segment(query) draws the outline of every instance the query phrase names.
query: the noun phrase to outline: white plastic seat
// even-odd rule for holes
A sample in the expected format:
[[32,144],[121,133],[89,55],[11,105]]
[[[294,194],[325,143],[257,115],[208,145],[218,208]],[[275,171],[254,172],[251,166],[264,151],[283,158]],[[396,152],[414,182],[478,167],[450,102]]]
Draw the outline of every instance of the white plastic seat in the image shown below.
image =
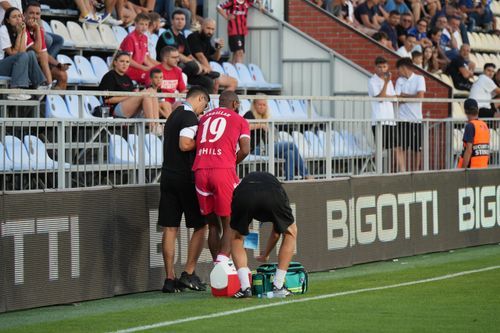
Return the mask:
[[71,39],[70,34],[65,24],[60,21],[56,20],[51,20],[50,23],[51,29],[53,33],[59,35],[63,37],[64,41],[63,45],[67,47],[73,47],[75,46],[75,42]]
[[5,150],[4,146],[0,141],[0,171],[8,171],[12,170],[14,166],[12,161],[7,154],[6,150]]
[[79,118],[79,114],[78,109],[79,109],[78,96],[76,95],[65,95],[64,98],[66,105],[68,111],[71,116],[75,118]]
[[254,64],[249,64],[248,67],[252,76],[253,80],[260,86],[273,89],[281,89],[283,85],[279,84],[273,83],[268,83],[265,79],[260,67]]
[[312,131],[304,131],[304,136],[307,141],[309,145],[310,151],[313,155],[313,156],[320,157],[324,157],[325,155],[325,151],[322,143],[318,135]]
[[[45,144],[37,137],[32,135],[26,135],[24,138],[24,144],[30,156],[30,160],[32,161],[32,165],[35,170],[54,170],[58,168],[58,162],[51,159],[48,154],[46,148]],[[65,169],[70,167],[70,163],[65,163],[64,165]]]
[[68,83],[71,84],[77,84],[81,82],[81,79],[75,64],[71,58],[67,56],[62,54],[58,54],[57,56],[57,60],[61,63],[66,63],[70,64],[70,65],[67,71],[68,77]]
[[224,62],[223,65],[222,65],[226,74],[227,75],[237,80],[238,84],[238,87],[249,87],[243,82],[242,82],[236,69],[234,65],[228,62]]
[[221,74],[222,75],[226,75],[226,74],[223,67],[218,63],[213,61],[210,61],[210,66],[212,70]]
[[302,133],[298,131],[293,131],[292,134],[293,141],[294,143],[297,147],[301,156],[304,158],[309,158],[316,157],[313,152],[309,145],[308,141],[307,141]]
[[46,33],[47,32],[52,33],[52,29],[48,22],[47,22],[44,20],[42,20],[42,26]]
[[92,116],[94,108],[100,105],[101,105],[101,103],[97,97],[93,96],[84,96],[84,118],[98,118],[94,116]]
[[67,28],[71,37],[71,38],[75,44],[76,47],[86,48],[91,46],[81,26],[77,23],[72,21],[68,21],[67,24]]
[[90,61],[92,65],[93,70],[99,82],[101,81],[103,76],[109,71],[109,68],[106,63],[103,59],[97,56],[91,56]]
[[26,148],[20,139],[14,136],[8,135],[4,137],[4,146],[9,159],[12,161],[12,168],[14,171],[23,170],[29,170],[33,168],[30,162],[30,157],[28,152]]
[[149,134],[151,133],[145,135],[145,144],[149,154],[150,158],[150,165],[154,165],[158,166],[162,165],[163,161],[163,144],[159,137],[153,134]]
[[240,99],[240,106],[239,110],[241,115],[243,115],[248,111],[250,111],[251,107],[251,102],[247,99]]
[[297,119],[306,119],[307,117],[307,112],[302,104],[299,100],[289,100],[290,106],[294,114]]
[[[139,139],[137,135],[133,134],[129,134],[127,137],[128,145],[129,143],[130,148],[136,157],[136,162],[138,165],[139,161],[139,148],[138,143],[139,145]],[[144,162],[146,166],[152,165],[151,163],[151,159],[147,148],[145,142],[144,143],[144,150],[143,148],[144,156]]]
[[70,113],[67,108],[67,106],[61,96],[57,95],[47,95],[46,99],[46,103],[45,114],[46,118],[61,118],[65,119],[74,118]]
[[344,157],[348,156],[348,152],[347,145],[342,136],[338,131],[333,130],[331,135],[332,149],[332,156],[335,157]]
[[95,74],[91,64],[90,63],[88,59],[82,56],[76,55],[74,58],[74,62],[80,75],[81,81],[81,83],[88,84],[98,84],[100,80],[98,78]]
[[270,114],[270,119],[280,119],[284,118],[282,114],[281,115],[280,110],[275,100],[270,99],[267,101]]
[[236,63],[235,66],[236,69],[240,79],[243,85],[247,87],[263,88],[267,88],[265,87],[261,87],[257,82],[253,80],[252,76],[248,68],[245,64],[240,63]]
[[102,41],[105,48],[110,49],[117,49],[119,46],[119,44],[112,29],[109,25],[105,24],[101,24],[97,28],[100,34],[100,37]]
[[495,130],[496,129],[491,128],[490,131],[490,151],[493,152],[499,151],[500,147],[500,138]]
[[107,48],[103,41],[102,42],[101,34],[96,25],[83,24],[83,30],[86,37],[86,39],[89,43],[89,47],[90,46],[94,48]]
[[455,154],[457,154],[461,152],[463,148],[463,138],[462,133],[459,129],[455,128],[453,131],[453,150]]
[[284,119],[294,119],[296,118],[294,113],[290,106],[290,105],[287,100],[277,99],[279,100],[276,100],[277,105],[280,111],[280,113]]
[[122,136],[114,134],[109,134],[109,144],[108,159],[109,163],[116,164],[124,164],[135,163],[135,158],[133,152],[130,148],[129,144]]
[[128,34],[124,27],[118,26],[113,26],[112,29],[115,38],[118,43],[119,46]]
[[293,138],[288,132],[284,131],[280,131],[278,134],[278,137],[279,141],[285,142],[289,142],[294,143],[294,139]]

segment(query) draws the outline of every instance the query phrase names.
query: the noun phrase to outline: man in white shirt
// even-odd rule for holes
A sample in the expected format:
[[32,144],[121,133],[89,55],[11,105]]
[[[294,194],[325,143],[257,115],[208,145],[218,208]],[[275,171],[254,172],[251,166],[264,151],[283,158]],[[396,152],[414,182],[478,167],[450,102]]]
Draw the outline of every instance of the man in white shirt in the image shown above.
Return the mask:
[[[388,101],[371,101],[372,111],[371,121],[372,127],[372,131],[376,142],[376,134],[377,122],[381,122],[382,132],[382,147],[385,149],[391,149],[394,147],[394,143],[396,124],[394,120],[394,114],[393,103]],[[377,57],[375,60],[375,74],[368,80],[368,92],[370,97],[395,97],[395,92],[393,84],[391,80],[391,74],[389,71],[389,66],[387,60],[382,57]]]
[[397,51],[397,53],[400,57],[405,58],[412,58],[412,52],[416,44],[416,39],[415,35],[409,34],[406,38],[403,46],[400,47]]
[[492,63],[486,63],[483,70],[483,74],[480,75],[478,79],[472,86],[469,97],[474,100],[478,101],[479,111],[479,118],[500,118],[500,112],[496,110],[496,108],[490,104],[491,99],[497,95],[500,95],[500,87],[498,87],[493,80],[495,74],[495,70],[496,66]]
[[[398,124],[398,140],[396,143],[396,151],[399,171],[414,170],[420,169],[421,151],[421,142],[422,130],[421,126],[422,116],[422,102],[403,102],[399,104],[399,118],[403,121]],[[426,86],[424,77],[413,72],[413,67],[412,60],[408,58],[403,58],[398,60],[396,65],[400,76],[396,82],[395,90],[398,97],[407,98],[423,98],[426,90]],[[406,163],[407,155],[409,159],[408,168]]]

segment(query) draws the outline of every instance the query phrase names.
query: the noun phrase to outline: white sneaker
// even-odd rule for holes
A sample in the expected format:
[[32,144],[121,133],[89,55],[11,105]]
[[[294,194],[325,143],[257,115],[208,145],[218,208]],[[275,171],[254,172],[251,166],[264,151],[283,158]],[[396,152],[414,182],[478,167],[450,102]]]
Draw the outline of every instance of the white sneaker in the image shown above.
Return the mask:
[[106,18],[108,19],[103,23],[113,26],[119,26],[123,24],[123,22],[122,20],[118,20],[113,17],[109,16],[111,17]]
[[7,96],[7,99],[12,100],[17,100],[24,101],[29,100],[33,97],[31,95],[27,94],[11,94]]

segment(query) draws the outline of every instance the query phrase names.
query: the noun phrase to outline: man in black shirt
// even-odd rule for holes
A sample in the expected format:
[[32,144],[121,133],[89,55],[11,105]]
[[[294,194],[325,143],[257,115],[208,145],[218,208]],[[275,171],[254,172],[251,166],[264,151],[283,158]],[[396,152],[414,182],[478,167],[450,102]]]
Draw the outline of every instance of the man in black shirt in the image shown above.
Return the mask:
[[261,222],[273,222],[273,229],[270,235],[263,255],[259,256],[256,260],[264,262],[269,259],[269,255],[283,233],[284,237],[278,255],[278,266],[273,284],[273,292],[275,297],[283,297],[290,296],[291,292],[284,286],[284,279],[294,252],[297,234],[297,229],[287,195],[281,184],[272,174],[265,172],[253,172],[244,177],[233,193],[232,212],[230,225],[234,232],[231,247],[231,251],[234,262],[238,270],[238,276],[240,280],[241,288],[233,297],[243,298],[252,296],[249,278],[250,271],[247,265],[247,256],[243,245],[245,236],[249,234],[249,224],[255,219]]
[[461,90],[465,90],[470,91],[472,84],[470,80],[474,75],[475,64],[469,59],[470,50],[470,46],[467,44],[462,44],[460,49],[459,54],[448,66],[446,70],[451,77],[455,88]]
[[[224,40],[220,37],[214,46],[212,46],[211,41],[216,29],[216,21],[211,18],[205,18],[202,24],[202,30],[199,32],[194,32],[189,35],[187,40],[190,49],[195,58],[200,64],[204,71],[208,72],[212,71],[209,61],[218,61],[221,57],[221,50],[224,46]],[[238,83],[236,79],[226,75],[221,74],[219,78],[215,82],[215,90],[218,90],[218,85],[223,86],[225,90],[235,91],[238,85]]]
[[161,61],[160,57],[162,49],[166,46],[171,46],[178,49],[180,55],[179,66],[188,77],[188,83],[192,85],[198,85],[202,86],[210,92],[217,92],[214,89],[214,81],[213,77],[217,75],[209,70],[204,69],[198,61],[193,56],[186,39],[182,32],[186,24],[185,13],[180,10],[175,10],[172,15],[172,22],[171,27],[161,34],[156,45],[157,60]]
[[[210,99],[207,91],[202,87],[194,86],[187,93],[186,101],[172,112],[166,125],[164,135],[163,163],[161,181],[161,194],[159,208],[159,217],[158,224],[163,227],[162,247],[166,273],[166,278],[162,291],[169,293],[180,291],[185,287],[195,290],[201,291],[205,290],[205,286],[195,273],[195,267],[205,241],[206,221],[201,214],[197,199],[192,168],[195,156],[195,140],[198,124],[198,117],[206,108]],[[188,257],[184,271],[179,279],[175,278],[174,266],[175,250],[175,243],[183,212],[185,214],[186,226],[194,229],[188,248]]]

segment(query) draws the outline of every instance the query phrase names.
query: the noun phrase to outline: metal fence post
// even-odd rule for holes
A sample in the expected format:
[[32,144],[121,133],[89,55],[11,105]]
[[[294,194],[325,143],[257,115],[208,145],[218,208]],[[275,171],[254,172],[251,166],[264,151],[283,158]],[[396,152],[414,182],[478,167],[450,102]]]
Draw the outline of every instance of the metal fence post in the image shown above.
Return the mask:
[[376,121],[376,126],[375,130],[376,134],[375,139],[375,155],[376,173],[378,174],[382,174],[383,172],[383,143],[382,145],[383,139],[383,131],[382,124],[380,120]]
[[275,151],[274,147],[275,139],[275,126],[274,121],[271,121],[269,125],[268,136],[268,141],[267,139],[268,145],[267,147],[269,160],[268,171],[269,173],[274,174],[275,172]]
[[139,155],[138,158],[138,184],[141,185],[145,184],[145,171],[146,173],[145,166],[145,126],[146,126],[144,121],[143,120],[140,124],[139,122],[138,131],[138,143],[137,151]]
[[57,120],[57,134],[58,168],[58,189],[62,189],[66,187],[65,180],[65,151],[64,147],[65,143],[65,120]]
[[332,128],[333,124],[330,120],[327,124],[325,135],[324,142],[326,145],[325,158],[326,156],[326,171],[325,169],[327,179],[331,179],[332,177],[332,151],[333,153],[332,144]]
[[429,122],[427,119],[423,121],[423,170],[429,170],[430,159],[429,142],[429,131],[430,125],[429,127]]

